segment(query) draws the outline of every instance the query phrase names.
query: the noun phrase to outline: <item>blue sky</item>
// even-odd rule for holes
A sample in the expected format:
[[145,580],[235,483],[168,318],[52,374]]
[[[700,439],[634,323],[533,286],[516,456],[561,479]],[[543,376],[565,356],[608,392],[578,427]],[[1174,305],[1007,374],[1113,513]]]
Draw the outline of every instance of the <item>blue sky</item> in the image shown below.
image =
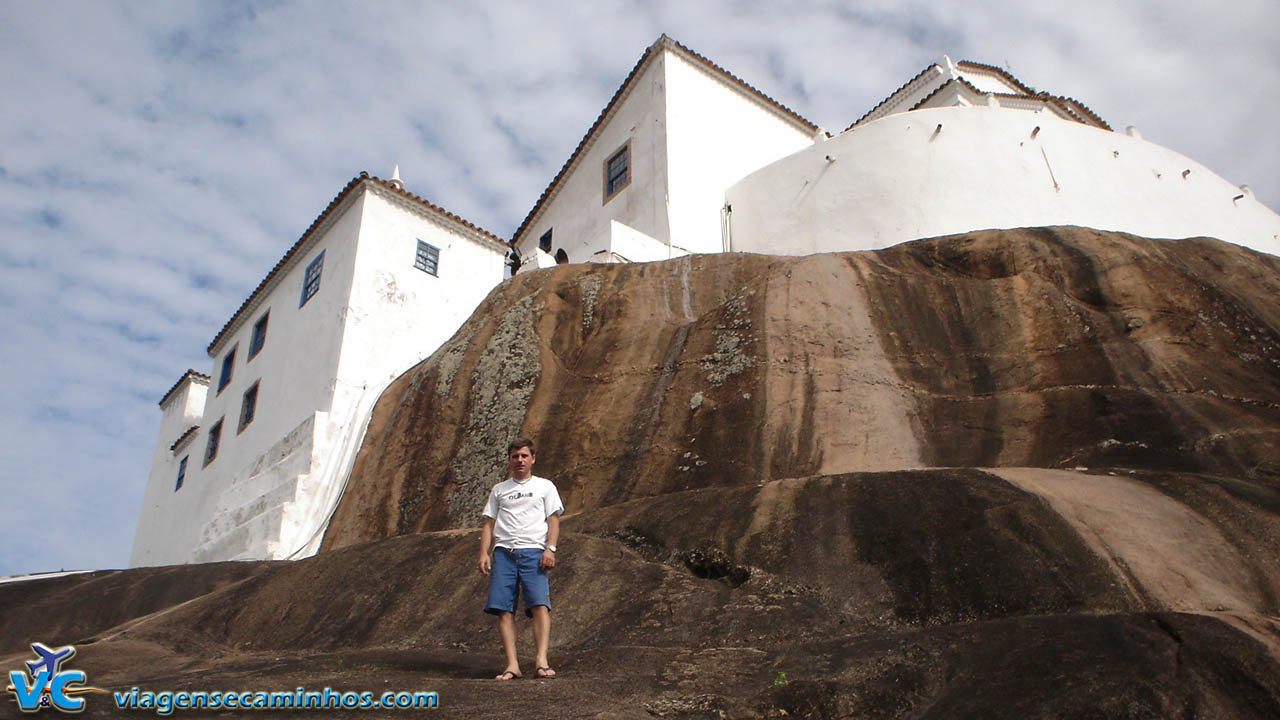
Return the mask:
[[279,2],[61,2],[0,4],[0,451],[0,575],[48,570],[126,566],[160,416],[157,401],[187,368],[212,371],[204,349],[232,312],[345,183],[362,170],[386,177],[398,162],[407,188],[503,237],[510,235],[647,45],[664,31],[830,131],[839,131],[941,54],[1003,66],[1029,85],[1084,101],[1116,129],[1135,124],[1147,139],[1186,154],[1237,184],[1246,183],[1273,209],[1280,207],[1280,136],[1271,128],[1280,113],[1280,4],[1270,0],[1134,2],[856,2],[598,2],[587,3]]

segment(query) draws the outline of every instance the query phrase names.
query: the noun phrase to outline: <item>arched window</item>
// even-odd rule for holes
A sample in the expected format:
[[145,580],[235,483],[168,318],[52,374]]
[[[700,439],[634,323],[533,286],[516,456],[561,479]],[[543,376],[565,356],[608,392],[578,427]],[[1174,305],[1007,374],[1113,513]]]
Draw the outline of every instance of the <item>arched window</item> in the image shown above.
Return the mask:
[[555,255],[555,259],[557,264],[569,264],[569,259],[566,252],[561,248],[556,251]]

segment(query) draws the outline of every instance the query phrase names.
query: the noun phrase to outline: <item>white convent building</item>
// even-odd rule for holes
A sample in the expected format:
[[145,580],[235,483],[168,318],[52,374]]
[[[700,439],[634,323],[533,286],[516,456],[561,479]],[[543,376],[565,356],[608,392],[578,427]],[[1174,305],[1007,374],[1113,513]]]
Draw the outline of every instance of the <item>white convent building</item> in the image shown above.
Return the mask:
[[391,381],[446,341],[507,273],[511,256],[524,269],[562,262],[646,262],[692,253],[735,252],[793,254],[881,248],[913,239],[992,228],[1077,225],[1154,237],[1210,236],[1280,255],[1280,216],[1257,201],[1247,187],[1233,185],[1195,161],[1145,140],[1132,128],[1120,134],[1077,100],[1035,91],[999,67],[947,59],[930,65],[838,135],[831,135],[699,54],[663,35],[647,49],[508,242],[405,190],[396,172],[389,181],[361,174],[346,186],[277,263],[208,345],[211,373],[186,372],[161,400],[162,417],[131,560],[133,566],[239,559],[298,558],[314,553],[345,482],[377,397]]

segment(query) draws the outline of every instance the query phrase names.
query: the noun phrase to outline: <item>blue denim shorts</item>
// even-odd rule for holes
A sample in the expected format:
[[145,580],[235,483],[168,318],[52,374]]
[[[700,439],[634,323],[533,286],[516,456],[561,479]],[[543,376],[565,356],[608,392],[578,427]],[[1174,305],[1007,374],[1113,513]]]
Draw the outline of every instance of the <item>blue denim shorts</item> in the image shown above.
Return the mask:
[[543,551],[539,548],[509,549],[498,547],[494,551],[487,602],[484,611],[495,615],[504,612],[516,612],[517,594],[523,594],[526,615],[531,616],[533,607],[541,605],[550,610],[548,575],[538,566]]

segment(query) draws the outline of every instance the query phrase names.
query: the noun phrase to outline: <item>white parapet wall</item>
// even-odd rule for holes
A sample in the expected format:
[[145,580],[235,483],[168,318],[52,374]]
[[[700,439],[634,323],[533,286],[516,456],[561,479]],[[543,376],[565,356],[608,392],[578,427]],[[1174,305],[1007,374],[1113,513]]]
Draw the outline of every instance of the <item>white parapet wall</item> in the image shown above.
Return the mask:
[[913,111],[889,116],[855,128],[762,168],[733,185],[725,195],[731,210],[732,251],[793,254],[884,248],[908,240],[993,228],[1075,225],[1160,238],[1209,236],[1280,256],[1280,216],[1256,200],[1252,194],[1183,155],[1130,134],[1094,128],[1041,113],[994,107],[954,107]]
[[555,259],[548,253],[540,249],[535,248],[526,255],[520,269],[528,270],[540,269],[554,267],[556,263]]
[[636,262],[651,262],[671,259],[689,254],[687,250],[664,243],[614,219],[609,226],[610,232],[606,248],[598,251],[590,258],[590,262],[603,263]]

